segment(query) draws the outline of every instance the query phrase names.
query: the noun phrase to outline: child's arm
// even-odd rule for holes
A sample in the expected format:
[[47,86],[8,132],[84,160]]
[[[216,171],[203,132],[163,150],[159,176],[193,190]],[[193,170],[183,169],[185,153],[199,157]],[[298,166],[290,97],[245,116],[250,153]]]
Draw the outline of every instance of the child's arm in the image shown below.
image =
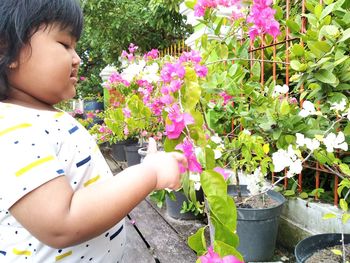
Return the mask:
[[117,223],[153,190],[167,188],[176,189],[180,187],[180,180],[178,162],[187,165],[185,157],[178,153],[163,153],[152,154],[141,164],[130,167],[111,179],[99,184],[93,185],[74,192],[65,176],[58,177],[48,182],[29,193],[11,207],[10,211],[15,218],[29,231],[37,238],[47,245],[58,248],[62,248],[83,242],[99,235]]

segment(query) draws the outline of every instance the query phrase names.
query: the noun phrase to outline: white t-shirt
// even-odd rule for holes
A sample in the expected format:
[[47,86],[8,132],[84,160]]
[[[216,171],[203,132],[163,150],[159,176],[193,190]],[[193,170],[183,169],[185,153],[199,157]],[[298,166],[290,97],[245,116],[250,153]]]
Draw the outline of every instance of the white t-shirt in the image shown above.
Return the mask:
[[[82,244],[62,249],[55,249],[45,245],[34,237],[12,216],[8,210],[14,203],[29,192],[52,179],[62,175],[66,176],[74,190],[86,187],[113,176],[104,158],[94,140],[83,126],[67,113],[37,110],[0,102],[0,262],[31,262],[35,263],[42,262],[111,262],[116,263],[121,260],[125,243],[125,231],[124,220],[100,236]],[[52,202],[55,202],[55,196],[52,196]]]

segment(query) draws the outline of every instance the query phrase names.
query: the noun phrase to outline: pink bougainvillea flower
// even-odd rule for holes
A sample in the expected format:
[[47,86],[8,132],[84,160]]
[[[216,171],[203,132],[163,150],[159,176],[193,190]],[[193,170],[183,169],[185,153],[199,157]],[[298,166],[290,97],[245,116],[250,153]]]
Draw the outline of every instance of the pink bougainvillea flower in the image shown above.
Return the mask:
[[[188,170],[195,173],[200,173],[202,172],[202,168],[196,157],[194,147],[191,141],[187,138],[185,138],[182,144],[177,145],[175,148],[175,149],[180,150],[182,151],[187,159],[188,165]],[[181,174],[182,172],[183,174],[186,170],[180,163],[179,165]]]
[[130,118],[131,116],[131,111],[126,107],[122,109],[123,113],[125,117],[126,118]]
[[184,53],[180,56],[179,61],[183,63],[184,62],[194,62],[196,64],[200,63],[201,59],[200,52],[195,50],[191,50],[190,52],[182,52]]
[[147,52],[144,56],[145,59],[147,60],[151,59],[155,59],[158,58],[159,54],[159,51],[156,49],[152,49],[151,51]]
[[86,77],[82,76],[80,78],[81,81],[85,81],[86,79]]
[[175,139],[179,137],[186,125],[193,124],[194,120],[192,116],[188,113],[181,113],[180,109],[178,105],[179,104],[175,104],[168,108],[167,107],[168,117],[171,123],[166,125],[166,133],[168,138],[171,139]]
[[127,126],[125,126],[123,131],[125,136],[129,135],[129,131]]
[[166,83],[170,83],[173,79],[183,79],[185,75],[185,70],[184,66],[181,65],[181,63],[177,63],[173,64],[169,63],[166,63],[163,67],[161,71],[161,77],[162,81]]
[[138,46],[134,45],[136,44],[131,43],[130,42],[129,47],[128,49],[130,53],[134,53],[138,48]]
[[269,0],[254,0],[251,9],[250,13],[247,18],[247,22],[253,24],[249,30],[248,34],[253,41],[257,35],[263,34],[268,34],[276,38],[280,33],[279,27],[279,23],[275,20],[274,15],[276,11],[270,7],[273,1]]
[[95,113],[91,112],[87,112],[86,115],[87,118],[91,118],[91,119],[95,117],[96,116]]
[[173,93],[177,91],[181,88],[182,82],[181,80],[172,80],[170,83],[169,88],[172,93],[173,91]]
[[226,180],[230,177],[230,173],[223,168],[219,167],[215,167],[213,170],[218,173],[222,175],[225,180]]
[[165,95],[160,98],[160,100],[163,104],[168,105],[172,104],[174,102],[174,98],[169,94],[167,95]]
[[213,246],[208,247],[208,252],[206,255],[199,257],[201,263],[245,263],[239,260],[235,257],[231,255],[220,258],[220,256],[216,253],[214,251],[212,247]]
[[203,78],[206,77],[206,76],[208,72],[208,68],[205,66],[200,65],[196,65],[195,68],[196,73],[199,77]]
[[224,91],[218,94],[223,98],[223,101],[224,99],[223,104],[224,106],[234,97],[228,94]]

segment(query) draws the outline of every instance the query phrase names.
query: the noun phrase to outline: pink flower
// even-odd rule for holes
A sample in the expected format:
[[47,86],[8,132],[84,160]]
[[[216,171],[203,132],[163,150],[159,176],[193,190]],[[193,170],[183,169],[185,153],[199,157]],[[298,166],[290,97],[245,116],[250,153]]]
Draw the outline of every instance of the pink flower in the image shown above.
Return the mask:
[[[192,143],[188,138],[185,138],[182,144],[177,145],[175,148],[175,149],[180,150],[182,151],[187,159],[188,165],[188,170],[192,172],[199,173],[203,172],[202,171],[202,168],[196,157],[193,144]],[[181,165],[180,166],[180,172],[183,173],[187,170]]]
[[225,106],[229,101],[230,100],[234,97],[228,94],[224,91],[218,94],[223,98],[224,101],[223,104]]
[[224,168],[219,167],[215,167],[213,170],[218,173],[222,175],[223,176],[226,181],[227,179],[230,175]]
[[214,251],[212,247],[213,246],[208,247],[208,252],[206,255],[199,257],[201,263],[245,263],[239,260],[235,257],[231,255],[220,258],[220,256],[216,253]]
[[182,52],[184,53],[180,56],[179,61],[183,63],[184,62],[193,62],[197,64],[201,61],[202,58],[201,57],[199,51],[191,50],[193,51],[187,52]]
[[199,77],[203,78],[207,75],[208,71],[208,68],[205,66],[197,65],[196,64],[195,69],[196,72]]
[[81,81],[85,81],[86,79],[86,77],[82,76],[80,78]]
[[126,107],[122,109],[123,113],[126,118],[130,118],[131,116],[131,111]]
[[129,133],[128,127],[126,126],[125,126],[123,131],[125,136],[127,136]]
[[171,123],[166,125],[166,133],[168,138],[171,139],[177,139],[181,134],[186,125],[192,124],[194,123],[194,119],[193,118],[190,114],[186,113],[181,113],[178,105],[174,103],[174,105],[167,109],[168,113],[168,117],[171,122]]
[[152,50],[145,54],[144,57],[146,59],[154,59],[158,58],[159,54],[159,51],[156,49],[152,49]]
[[179,78],[181,79],[184,77],[185,73],[185,68],[179,63],[173,64],[169,63],[166,63],[163,67],[161,71],[161,77],[162,81],[166,83],[170,83],[171,81],[171,80]]

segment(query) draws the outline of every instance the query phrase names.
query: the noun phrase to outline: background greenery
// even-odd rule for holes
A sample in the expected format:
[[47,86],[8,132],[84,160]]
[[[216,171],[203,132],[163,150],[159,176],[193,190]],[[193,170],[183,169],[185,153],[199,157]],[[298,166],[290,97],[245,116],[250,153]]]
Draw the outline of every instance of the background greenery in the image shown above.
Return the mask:
[[100,71],[108,64],[114,64],[118,63],[118,58],[122,51],[127,49],[130,43],[136,44],[142,53],[154,48],[159,49],[165,48],[177,40],[185,37],[192,31],[191,26],[186,25],[183,17],[179,12],[179,7],[180,0],[136,0],[132,1],[118,0],[81,0],[81,4],[83,9],[85,22],[83,35],[77,47],[77,51],[83,61],[80,70],[80,76],[84,76],[85,80],[80,82],[78,90],[78,96],[82,98],[96,96],[98,93],[102,94],[101,80],[99,76]]

